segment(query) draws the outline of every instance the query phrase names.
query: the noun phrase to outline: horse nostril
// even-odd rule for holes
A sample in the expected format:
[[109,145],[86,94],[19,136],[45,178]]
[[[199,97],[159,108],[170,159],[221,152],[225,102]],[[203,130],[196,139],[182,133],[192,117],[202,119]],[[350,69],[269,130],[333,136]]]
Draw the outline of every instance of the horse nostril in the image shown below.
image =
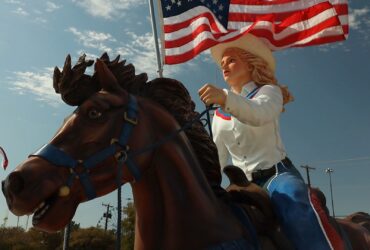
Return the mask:
[[8,188],[11,193],[16,194],[20,193],[24,188],[24,181],[20,173],[18,172],[14,172],[10,174],[8,178]]

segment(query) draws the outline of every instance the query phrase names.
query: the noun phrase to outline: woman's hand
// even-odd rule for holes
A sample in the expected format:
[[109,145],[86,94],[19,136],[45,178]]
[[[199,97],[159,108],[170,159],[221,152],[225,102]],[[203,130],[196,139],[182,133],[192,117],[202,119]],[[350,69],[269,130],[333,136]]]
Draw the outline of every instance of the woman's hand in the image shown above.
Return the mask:
[[223,90],[214,86],[210,84],[206,84],[198,90],[198,94],[199,94],[201,100],[208,106],[212,104],[217,104],[221,106],[222,107],[224,107],[226,100],[227,95],[226,94]]

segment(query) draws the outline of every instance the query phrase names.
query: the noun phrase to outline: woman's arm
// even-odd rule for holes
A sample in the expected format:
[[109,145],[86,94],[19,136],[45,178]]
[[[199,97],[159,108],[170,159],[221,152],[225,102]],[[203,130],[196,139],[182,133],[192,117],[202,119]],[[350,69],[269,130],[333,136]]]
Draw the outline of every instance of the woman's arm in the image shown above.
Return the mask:
[[283,106],[283,99],[281,91],[279,87],[275,85],[265,85],[260,88],[255,97],[251,99],[247,99],[243,97],[228,90],[224,90],[227,94],[226,100],[223,109],[227,112],[231,114],[243,123],[248,124],[252,126],[261,126],[265,124],[270,122],[275,119],[279,116],[282,110]]

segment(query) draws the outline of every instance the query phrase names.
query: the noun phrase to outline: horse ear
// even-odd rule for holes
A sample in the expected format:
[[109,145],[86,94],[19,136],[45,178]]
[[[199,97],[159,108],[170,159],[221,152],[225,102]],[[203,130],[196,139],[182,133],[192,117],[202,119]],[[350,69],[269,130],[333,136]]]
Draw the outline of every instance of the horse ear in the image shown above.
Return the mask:
[[98,58],[95,64],[95,69],[97,73],[99,81],[101,85],[102,89],[109,91],[116,91],[120,89],[121,89],[118,82],[116,77],[115,77],[111,71],[103,61],[99,59]]

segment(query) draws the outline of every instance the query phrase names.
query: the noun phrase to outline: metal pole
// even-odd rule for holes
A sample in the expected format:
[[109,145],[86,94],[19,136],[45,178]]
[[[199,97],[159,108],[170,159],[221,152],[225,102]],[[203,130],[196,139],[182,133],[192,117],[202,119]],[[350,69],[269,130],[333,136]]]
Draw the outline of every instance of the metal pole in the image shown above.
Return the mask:
[[28,228],[29,216],[28,214],[26,222],[26,226],[25,230],[27,231]]
[[306,169],[307,180],[308,186],[309,187],[311,187],[310,179],[309,170],[315,170],[316,168],[308,166],[309,165],[304,165],[306,166],[301,166],[301,167]]
[[153,33],[155,45],[156,53],[157,60],[158,70],[159,77],[163,77],[163,70],[161,62],[159,47],[158,40],[158,36],[155,19],[153,3],[153,0],[149,0],[149,5],[151,20]]
[[122,203],[122,199],[121,195],[122,191],[122,167],[124,163],[124,159],[122,158],[118,160],[118,164],[117,183],[118,188],[117,191],[117,219],[116,240],[116,244],[115,249],[117,250],[121,250],[122,237],[121,228],[122,221],[121,217]]
[[70,230],[71,232],[71,222],[65,227],[64,234],[63,249],[64,250],[68,250],[69,248]]
[[332,214],[333,218],[335,218],[334,205],[333,198],[332,183],[331,174],[333,171],[333,169],[329,168],[328,168],[324,171],[329,174],[330,186],[331,197],[332,209]]
[[116,236],[117,234],[116,245],[116,250],[120,250],[121,248],[121,236],[122,238],[121,229],[121,205],[121,190],[122,186],[121,185],[118,187],[117,194],[117,227]]

